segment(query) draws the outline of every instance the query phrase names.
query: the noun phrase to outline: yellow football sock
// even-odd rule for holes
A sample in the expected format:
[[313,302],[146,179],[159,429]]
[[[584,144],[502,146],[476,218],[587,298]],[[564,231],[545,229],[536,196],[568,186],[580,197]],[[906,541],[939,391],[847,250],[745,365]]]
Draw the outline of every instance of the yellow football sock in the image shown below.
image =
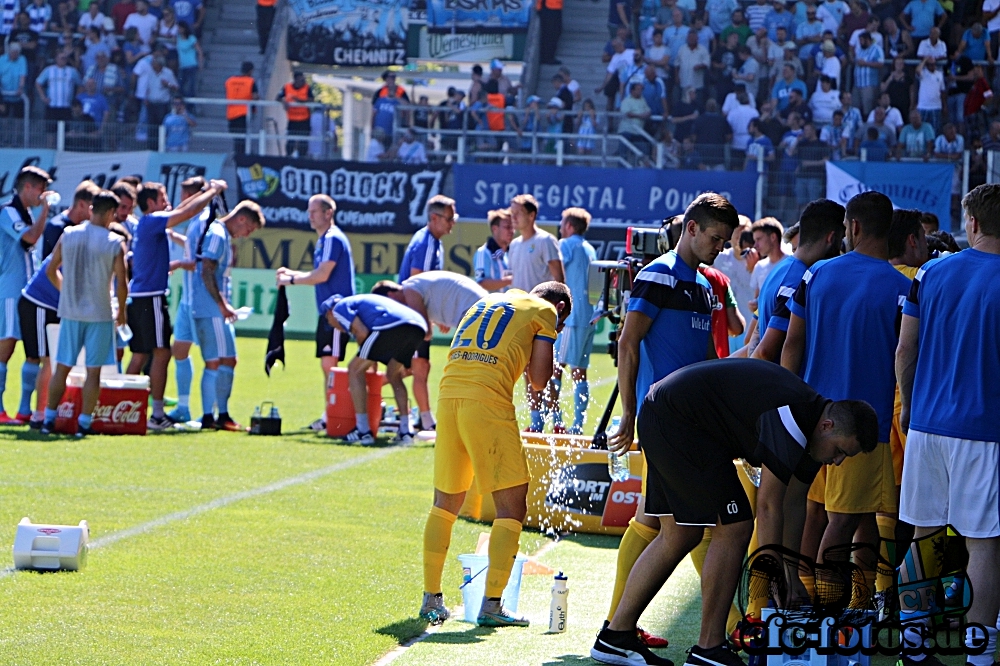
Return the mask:
[[513,564],[518,551],[520,534],[522,526],[519,521],[511,519],[503,519],[497,518],[493,523],[490,535],[489,548],[489,567],[487,573],[485,596],[489,598],[500,598],[508,582]]
[[450,543],[452,528],[456,520],[457,516],[437,507],[432,507],[429,514],[425,528],[424,537],[423,563],[424,569],[424,591],[435,594],[442,592],[442,574]]
[[890,542],[895,540],[895,528],[898,521],[890,516],[881,515],[877,515],[876,519],[878,526],[880,537],[882,542],[879,546],[879,551],[882,558],[886,560],[889,564],[881,562],[877,564],[875,587],[876,592],[880,592],[888,589],[892,585],[895,575],[886,542]]
[[616,576],[611,605],[607,620],[611,620],[620,602],[629,575],[636,561],[645,549],[659,533],[658,529],[649,527],[638,522],[634,518],[629,521],[628,527],[622,538],[618,551]]

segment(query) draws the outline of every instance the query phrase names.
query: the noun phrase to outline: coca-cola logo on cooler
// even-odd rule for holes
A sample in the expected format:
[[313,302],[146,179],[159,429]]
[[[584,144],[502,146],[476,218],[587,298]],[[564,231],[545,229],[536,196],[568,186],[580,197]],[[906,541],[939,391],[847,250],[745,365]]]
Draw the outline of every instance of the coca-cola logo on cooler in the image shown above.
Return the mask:
[[60,403],[57,409],[57,418],[70,419],[75,416],[75,403],[68,401]]
[[140,418],[143,416],[142,411],[143,403],[138,401],[122,400],[115,404],[111,405],[103,405],[98,402],[93,414],[93,420],[113,423],[130,424],[135,424],[140,422]]

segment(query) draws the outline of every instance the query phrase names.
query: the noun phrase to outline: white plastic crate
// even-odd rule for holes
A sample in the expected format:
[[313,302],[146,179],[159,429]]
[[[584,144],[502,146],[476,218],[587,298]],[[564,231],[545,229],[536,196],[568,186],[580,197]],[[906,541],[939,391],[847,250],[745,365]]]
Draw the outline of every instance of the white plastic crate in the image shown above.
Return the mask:
[[86,564],[89,536],[89,528],[86,520],[82,521],[77,526],[61,525],[33,524],[28,517],[24,517],[17,526],[13,552],[15,569],[50,571],[61,570],[76,571],[82,569]]

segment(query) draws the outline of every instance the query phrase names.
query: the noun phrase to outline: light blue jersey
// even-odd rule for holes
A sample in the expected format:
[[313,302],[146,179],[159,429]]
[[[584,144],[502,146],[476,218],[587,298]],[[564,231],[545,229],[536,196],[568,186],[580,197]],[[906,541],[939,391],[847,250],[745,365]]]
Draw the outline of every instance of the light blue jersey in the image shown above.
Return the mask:
[[228,301],[230,300],[231,286],[230,272],[233,257],[230,236],[224,224],[215,220],[210,224],[201,246],[201,250],[197,257],[196,272],[192,292],[192,314],[195,319],[220,316],[219,306],[209,293],[202,275],[205,260],[211,260],[218,263],[214,275],[219,292]]
[[[196,259],[198,252],[198,247],[204,236],[211,210],[207,208],[190,220],[184,233],[186,238],[183,256],[184,261],[190,261]],[[190,306],[192,302],[194,289],[194,281],[201,281],[200,264],[196,264],[194,271],[184,270],[182,277],[182,288],[180,303]]]
[[10,204],[0,208],[0,299],[18,299],[34,272],[34,260],[29,248],[25,248],[22,242],[22,238],[32,225],[31,217],[16,194]]
[[596,253],[593,247],[580,234],[576,234],[560,240],[560,252],[563,259],[565,274],[565,282],[569,289],[572,299],[573,306],[565,325],[569,327],[585,327],[590,325],[590,321],[593,315],[593,306],[589,299],[589,272],[591,262],[596,261]]

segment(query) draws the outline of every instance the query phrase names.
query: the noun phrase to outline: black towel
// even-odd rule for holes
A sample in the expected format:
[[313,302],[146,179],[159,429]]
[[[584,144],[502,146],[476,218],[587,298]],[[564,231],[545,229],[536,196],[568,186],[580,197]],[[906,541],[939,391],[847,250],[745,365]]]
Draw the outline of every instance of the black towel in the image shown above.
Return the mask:
[[265,361],[265,370],[269,377],[271,369],[276,362],[281,361],[285,366],[284,333],[284,324],[289,316],[289,310],[285,287],[281,286],[278,291],[272,326],[269,333]]

